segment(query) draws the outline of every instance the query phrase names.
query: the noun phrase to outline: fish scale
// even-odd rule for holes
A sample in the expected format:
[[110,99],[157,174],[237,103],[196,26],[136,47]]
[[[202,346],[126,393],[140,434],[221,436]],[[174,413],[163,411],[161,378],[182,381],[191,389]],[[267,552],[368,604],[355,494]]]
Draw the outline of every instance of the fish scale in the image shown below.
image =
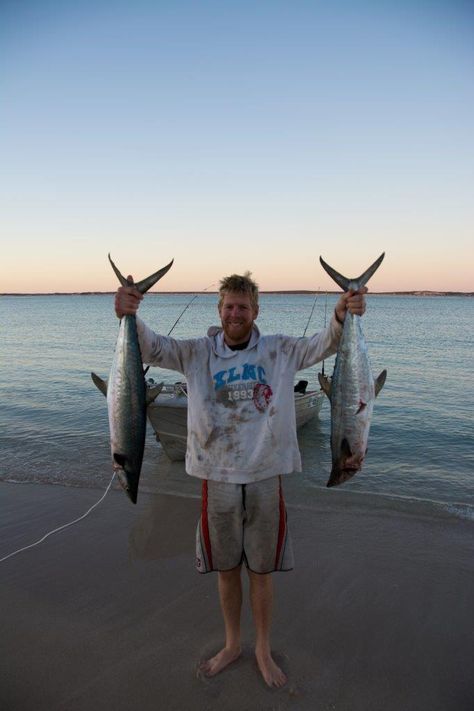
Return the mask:
[[[331,379],[321,374],[317,375],[321,386],[331,401],[331,437],[332,471],[326,486],[331,487],[342,483],[353,477],[355,473],[361,469],[367,450],[367,445],[374,402],[386,380],[386,370],[382,371],[375,381],[372,374],[367,347],[361,326],[361,317],[347,312],[337,353],[333,375]],[[320,258],[321,265],[344,291],[357,291],[365,285],[380,265],[384,257],[383,253],[361,276],[355,279],[349,279],[337,272]]]

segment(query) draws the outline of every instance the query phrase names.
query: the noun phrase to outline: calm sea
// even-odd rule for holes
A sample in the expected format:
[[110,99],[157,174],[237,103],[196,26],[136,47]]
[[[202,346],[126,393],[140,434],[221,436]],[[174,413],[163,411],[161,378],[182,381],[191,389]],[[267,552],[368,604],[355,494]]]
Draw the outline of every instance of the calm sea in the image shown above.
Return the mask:
[[[301,430],[300,443],[304,465],[303,473],[288,477],[289,501],[307,502],[318,497],[373,506],[413,506],[472,518],[474,509],[474,402],[472,326],[474,319],[474,299],[465,297],[374,296],[370,296],[363,324],[375,376],[385,367],[388,371],[387,382],[375,404],[367,457],[362,471],[353,480],[333,490],[324,489],[330,469],[330,407],[326,400],[319,417]],[[91,383],[90,370],[107,377],[118,329],[111,295],[61,296],[0,297],[1,338],[0,343],[0,440],[1,446],[0,479],[7,481],[35,482],[104,488],[111,476],[106,401]],[[259,322],[261,331],[303,335],[316,297],[311,295],[262,295]],[[141,486],[146,490],[171,491],[185,495],[196,495],[199,483],[185,474],[183,464],[169,462],[149,429]],[[139,310],[143,319],[158,332],[167,333],[191,297],[187,295],[149,294]],[[206,294],[194,299],[173,332],[174,337],[201,336],[216,319],[216,295]],[[307,333],[319,330],[332,311],[336,296],[318,297]],[[151,369],[149,376],[172,383],[180,377],[174,372]],[[301,374],[315,385],[319,366]],[[334,358],[325,362],[326,373],[332,373]]]

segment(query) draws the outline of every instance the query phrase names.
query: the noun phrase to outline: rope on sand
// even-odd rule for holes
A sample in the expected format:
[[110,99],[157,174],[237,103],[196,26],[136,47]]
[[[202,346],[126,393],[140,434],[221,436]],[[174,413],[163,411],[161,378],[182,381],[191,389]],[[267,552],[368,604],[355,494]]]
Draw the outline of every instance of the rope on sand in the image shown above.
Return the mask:
[[86,513],[70,522],[51,531],[37,541],[27,546],[21,548],[11,553],[0,559],[0,563],[16,555],[21,552],[34,547],[45,541],[48,537],[77,523],[85,518],[95,508],[102,502],[109,491],[113,482],[115,475],[115,471],[104,493],[98,501],[90,507]]

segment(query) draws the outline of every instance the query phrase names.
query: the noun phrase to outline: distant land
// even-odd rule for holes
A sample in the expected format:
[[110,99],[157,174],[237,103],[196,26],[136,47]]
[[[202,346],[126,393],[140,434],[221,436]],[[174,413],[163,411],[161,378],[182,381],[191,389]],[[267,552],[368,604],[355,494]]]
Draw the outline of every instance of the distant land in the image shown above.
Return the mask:
[[[458,297],[474,297],[474,292],[435,291],[421,290],[419,291],[400,291],[378,292],[371,291],[370,295],[403,296],[436,296],[447,297],[451,296]],[[86,292],[48,292],[26,293],[16,293],[10,292],[0,293],[0,296],[22,296],[26,297],[39,296],[63,296],[114,295],[116,291],[88,291]],[[326,294],[340,294],[340,291],[322,291],[300,290],[260,290],[260,294],[292,295],[309,294],[307,295]],[[178,295],[217,294],[217,291],[162,291],[158,292],[150,291],[147,295]]]

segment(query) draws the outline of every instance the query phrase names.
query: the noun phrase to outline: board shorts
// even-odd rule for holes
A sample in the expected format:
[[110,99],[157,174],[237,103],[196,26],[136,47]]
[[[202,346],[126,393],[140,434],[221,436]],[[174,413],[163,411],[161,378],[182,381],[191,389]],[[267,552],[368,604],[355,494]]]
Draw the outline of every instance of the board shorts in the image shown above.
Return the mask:
[[244,563],[250,571],[262,574],[278,571],[287,571],[292,569],[294,565],[292,544],[287,525],[287,517],[280,476],[276,476],[255,483],[243,484],[226,483],[208,480],[204,480],[202,486],[202,510],[196,533],[196,567],[199,573],[231,570]]

